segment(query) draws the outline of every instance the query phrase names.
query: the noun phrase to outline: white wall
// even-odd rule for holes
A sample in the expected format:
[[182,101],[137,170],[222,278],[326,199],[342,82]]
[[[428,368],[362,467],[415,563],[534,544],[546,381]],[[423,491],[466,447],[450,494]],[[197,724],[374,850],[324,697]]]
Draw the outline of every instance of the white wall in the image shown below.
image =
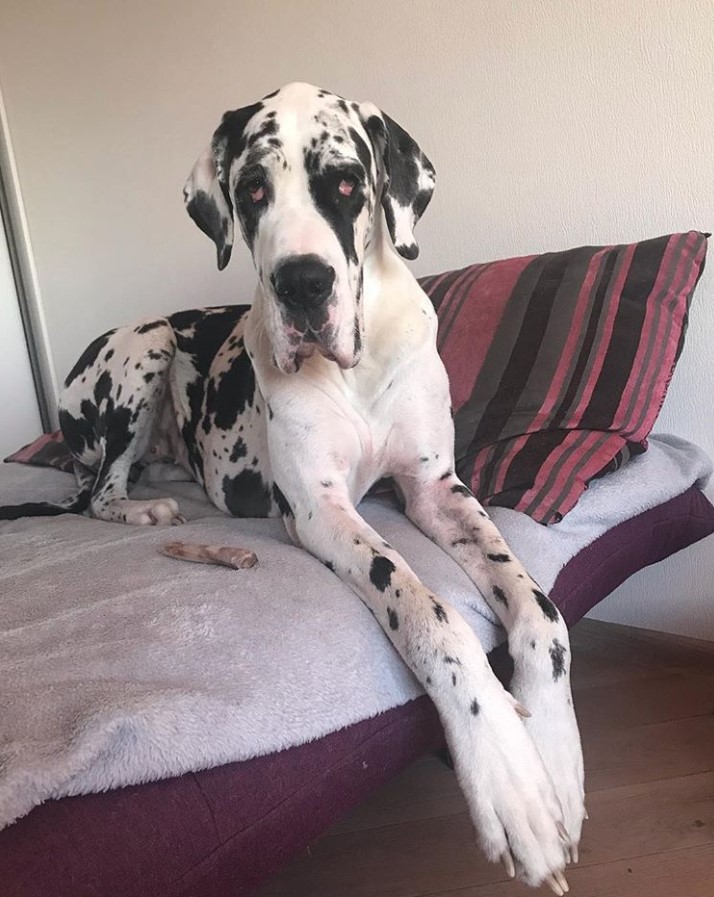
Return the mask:
[[[714,1],[705,0],[476,0],[446,3],[421,0],[293,0],[213,0],[209,5],[187,0],[4,0],[0,12],[0,72],[58,378],[64,375],[88,340],[102,329],[151,311],[245,299],[251,295],[250,263],[244,250],[221,276],[214,269],[214,249],[184,215],[181,184],[224,110],[250,102],[288,80],[307,79],[355,99],[372,99],[409,128],[435,163],[440,178],[435,198],[420,228],[422,254],[414,269],[420,273],[492,258],[582,244],[631,240],[687,228],[714,229]],[[709,541],[654,571],[639,575],[604,606],[608,616],[714,637],[714,559]],[[714,436],[706,406],[714,392],[714,314],[712,265],[699,286],[688,343],[658,427],[690,437],[714,452]]]

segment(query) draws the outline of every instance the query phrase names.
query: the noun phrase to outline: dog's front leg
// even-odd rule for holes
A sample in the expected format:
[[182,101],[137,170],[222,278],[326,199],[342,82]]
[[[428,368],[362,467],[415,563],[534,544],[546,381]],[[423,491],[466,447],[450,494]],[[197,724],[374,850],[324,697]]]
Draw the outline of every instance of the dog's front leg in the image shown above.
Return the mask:
[[563,810],[572,859],[576,862],[584,812],[583,764],[581,744],[570,689],[570,646],[567,628],[558,610],[527,573],[507,545],[496,527],[473,495],[453,473],[439,477],[399,477],[398,481],[406,500],[406,514],[462,566],[507,630],[509,651],[514,661],[514,674],[510,690],[531,714],[525,722],[550,773]]
[[552,783],[519,714],[520,706],[495,678],[476,635],[455,609],[428,590],[404,561],[355,511],[345,488],[331,479],[302,490],[281,484],[294,518],[294,530],[302,545],[320,559],[356,591],[437,706],[446,734],[459,781],[466,797],[481,846],[490,860],[502,859],[509,871],[535,886],[546,881],[558,895],[568,887],[561,873],[565,863],[562,814]]

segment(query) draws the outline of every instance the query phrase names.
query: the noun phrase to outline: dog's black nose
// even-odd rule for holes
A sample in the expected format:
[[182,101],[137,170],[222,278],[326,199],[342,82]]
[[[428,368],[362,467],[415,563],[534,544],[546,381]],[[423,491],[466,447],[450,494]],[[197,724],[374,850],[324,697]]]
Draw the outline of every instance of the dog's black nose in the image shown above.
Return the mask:
[[282,262],[270,277],[277,296],[288,308],[303,309],[315,308],[323,304],[331,294],[335,278],[335,269],[326,264],[315,255],[304,255],[290,258]]

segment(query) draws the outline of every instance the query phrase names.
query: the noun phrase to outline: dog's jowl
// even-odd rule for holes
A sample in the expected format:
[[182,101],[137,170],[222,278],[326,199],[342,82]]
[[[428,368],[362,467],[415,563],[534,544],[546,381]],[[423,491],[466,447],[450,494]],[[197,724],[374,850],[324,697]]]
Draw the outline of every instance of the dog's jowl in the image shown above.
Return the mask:
[[[248,106],[226,113],[189,176],[183,193],[189,215],[215,244],[219,269],[227,266],[239,232],[253,257],[258,283],[252,305],[179,312],[108,332],[90,344],[66,380],[60,412],[62,430],[76,460],[79,494],[64,504],[30,504],[0,511],[0,517],[88,510],[95,518],[141,525],[181,524],[184,520],[174,499],[137,501],[127,497],[131,466],[161,457],[175,460],[191,473],[218,507],[235,516],[281,515],[292,538],[331,568],[358,593],[437,706],[480,844],[490,860],[502,860],[509,873],[535,886],[547,882],[558,895],[566,891],[565,864],[576,859],[584,812],[582,754],[570,687],[570,645],[562,616],[516,559],[481,506],[454,473],[454,440],[447,376],[436,350],[436,313],[404,262],[418,254],[413,229],[429,203],[435,183],[434,168],[410,134],[371,103],[355,103],[306,84],[292,84]],[[391,476],[404,497],[407,516],[461,565],[506,628],[515,670],[510,693],[495,678],[475,634],[451,605],[425,587],[397,553],[360,516],[355,507],[373,483]]]

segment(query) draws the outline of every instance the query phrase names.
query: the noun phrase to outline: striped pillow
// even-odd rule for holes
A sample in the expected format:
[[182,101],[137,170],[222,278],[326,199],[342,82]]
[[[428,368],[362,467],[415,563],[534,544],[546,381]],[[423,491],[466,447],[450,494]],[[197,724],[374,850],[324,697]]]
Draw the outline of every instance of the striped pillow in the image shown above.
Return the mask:
[[592,247],[486,263],[420,280],[439,314],[438,347],[450,377],[456,429],[457,472],[484,503],[516,509],[545,524],[559,521],[574,506],[590,480],[615,469],[633,455],[641,453],[661,407],[683,343],[690,299],[703,269],[708,235],[692,231],[627,245]]

